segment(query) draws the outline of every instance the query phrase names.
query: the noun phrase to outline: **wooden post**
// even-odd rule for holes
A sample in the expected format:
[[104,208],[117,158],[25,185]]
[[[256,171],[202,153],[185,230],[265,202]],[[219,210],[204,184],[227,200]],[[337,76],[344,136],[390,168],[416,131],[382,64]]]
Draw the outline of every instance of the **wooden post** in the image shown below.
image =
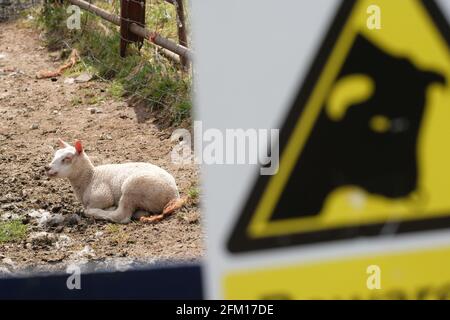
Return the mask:
[[126,49],[128,44],[134,42],[138,42],[139,48],[142,46],[144,38],[140,35],[133,34],[130,29],[130,25],[134,23],[142,27],[145,27],[145,0],[121,0],[120,25],[120,32],[121,36],[120,47],[120,53],[121,57],[125,57],[126,53]]
[[[177,16],[177,26],[178,32],[179,44],[187,48],[188,46],[187,34],[187,30],[185,14],[183,2],[183,0],[174,0],[174,4],[176,8]],[[189,62],[187,58],[183,56],[180,56],[180,60],[183,67],[184,68],[188,68]]]

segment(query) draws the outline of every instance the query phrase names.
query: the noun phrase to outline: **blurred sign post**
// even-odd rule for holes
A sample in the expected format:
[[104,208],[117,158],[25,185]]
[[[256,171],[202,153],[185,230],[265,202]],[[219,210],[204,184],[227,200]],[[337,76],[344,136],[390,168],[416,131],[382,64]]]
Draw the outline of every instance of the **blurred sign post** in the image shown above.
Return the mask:
[[[273,2],[269,1],[229,2],[225,5],[193,4],[194,35],[197,45],[198,112],[207,128],[280,128],[280,164],[278,174],[262,177],[252,166],[234,167],[204,166],[208,239],[207,292],[213,298],[353,299],[450,299],[450,150],[447,142],[450,131],[450,28],[446,17],[449,13],[439,0],[353,0],[335,1],[320,0],[306,3],[298,1]],[[260,42],[263,34],[267,49],[254,52],[256,43]],[[226,31],[219,25],[221,19],[231,21],[233,26]],[[277,43],[283,43],[282,50],[273,50]],[[225,192],[226,187],[233,188],[235,192]],[[253,14],[258,6],[258,18]],[[217,61],[228,62],[218,66]]]

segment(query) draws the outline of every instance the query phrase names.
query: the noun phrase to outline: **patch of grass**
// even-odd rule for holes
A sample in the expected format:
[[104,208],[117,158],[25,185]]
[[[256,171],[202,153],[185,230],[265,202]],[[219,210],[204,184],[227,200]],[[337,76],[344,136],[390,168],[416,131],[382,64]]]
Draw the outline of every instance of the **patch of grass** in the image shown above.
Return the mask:
[[86,104],[90,105],[94,105],[98,104],[103,101],[104,101],[102,97],[98,95],[94,95],[92,96],[87,96],[86,99]]
[[22,221],[18,220],[11,220],[13,221],[8,221],[0,222],[0,243],[11,242],[19,241],[20,240],[25,238],[26,236],[27,230],[27,226],[22,223]]
[[110,243],[120,244],[129,243],[134,243],[135,241],[132,237],[127,229],[125,225],[113,224],[111,223],[106,226],[106,230],[109,234],[111,240]]
[[117,233],[121,230],[120,229],[118,224],[108,224],[106,227],[107,232],[112,233]]
[[74,96],[71,100],[71,105],[73,106],[77,106],[82,104],[82,99],[80,97],[76,96]]
[[120,98],[124,96],[126,91],[125,90],[123,87],[123,85],[118,81],[113,81],[110,86],[108,91],[113,97]]
[[188,190],[188,194],[189,198],[194,199],[192,200],[198,199],[200,192],[200,190],[196,187],[192,187]]
[[175,108],[176,108],[176,112],[174,116],[174,121],[176,124],[180,123],[183,119],[189,116],[192,108],[192,103],[189,101],[183,101],[179,103],[178,103]]
[[[113,98],[126,97],[144,101],[151,110],[158,110],[159,115],[170,119],[172,124],[176,125],[185,119],[189,118],[192,107],[190,90],[192,81],[190,73],[181,71],[181,67],[161,56],[156,47],[145,42],[140,52],[135,45],[128,45],[128,55],[124,58],[119,55],[120,35],[117,27],[82,9],[81,30],[71,30],[67,28],[66,23],[70,14],[66,12],[67,5],[58,5],[47,1],[40,12],[34,14],[37,18],[32,21],[44,32],[47,46],[52,50],[64,50],[66,57],[70,54],[71,48],[76,48],[81,55],[81,62],[74,67],[66,71],[66,75],[75,76],[83,72],[94,74],[101,80],[110,81],[110,87],[108,92]],[[174,6],[162,0],[157,0],[150,3],[147,8],[146,25],[151,30],[155,30],[164,36],[177,42],[177,20]],[[120,1],[115,1],[111,4],[101,1],[94,1],[94,4],[110,12],[119,12]]]

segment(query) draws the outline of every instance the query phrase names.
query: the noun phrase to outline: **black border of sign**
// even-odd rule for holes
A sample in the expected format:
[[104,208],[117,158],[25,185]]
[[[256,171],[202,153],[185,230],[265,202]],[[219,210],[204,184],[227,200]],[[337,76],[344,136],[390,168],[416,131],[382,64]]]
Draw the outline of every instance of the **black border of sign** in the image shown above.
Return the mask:
[[[228,250],[233,253],[237,253],[296,245],[300,245],[339,240],[350,239],[360,236],[377,236],[386,224],[373,224],[354,227],[346,227],[306,233],[266,237],[257,239],[251,239],[246,236],[246,231],[256,207],[271,177],[259,175],[256,179],[253,188],[233,230],[227,244]],[[358,0],[343,0],[341,5],[318,52],[315,60],[307,75],[293,106],[302,106],[302,108],[291,108],[281,128],[280,135],[280,151],[281,155],[310,95],[329,57],[343,27],[354,6]],[[446,228],[450,227],[450,216],[436,218],[408,221],[390,221],[396,225],[396,233],[404,233]],[[450,26],[446,19],[441,12],[439,7],[434,0],[420,0],[427,11],[450,48]]]

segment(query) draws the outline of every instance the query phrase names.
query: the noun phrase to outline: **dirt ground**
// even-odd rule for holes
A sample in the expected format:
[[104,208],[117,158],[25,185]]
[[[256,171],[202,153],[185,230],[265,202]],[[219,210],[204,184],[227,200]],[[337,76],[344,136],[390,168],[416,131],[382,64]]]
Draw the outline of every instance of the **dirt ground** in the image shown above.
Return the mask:
[[[126,225],[119,225],[101,221],[93,221],[83,216],[83,208],[76,199],[68,180],[50,180],[45,176],[43,167],[51,161],[53,152],[51,147],[57,147],[58,136],[68,141],[79,139],[83,141],[87,153],[95,165],[136,161],[150,162],[164,168],[174,175],[181,193],[185,195],[198,187],[198,169],[193,165],[176,165],[170,161],[170,152],[174,144],[170,140],[172,129],[159,130],[151,114],[142,117],[142,108],[129,106],[127,102],[114,100],[108,93],[107,84],[97,81],[69,84],[64,82],[65,78],[37,80],[35,76],[36,72],[45,69],[56,69],[63,63],[45,49],[39,39],[39,34],[33,30],[21,27],[16,22],[0,23],[0,220],[21,219],[27,226],[27,237],[15,242],[0,243],[0,273],[17,273],[33,270],[61,270],[70,263],[85,263],[94,261],[106,268],[125,268],[139,262],[149,263],[171,260],[195,260],[202,256],[204,250],[198,199],[191,197],[189,203],[177,213],[155,225],[142,224],[136,221]],[[44,215],[62,215],[67,223],[41,224]]]

